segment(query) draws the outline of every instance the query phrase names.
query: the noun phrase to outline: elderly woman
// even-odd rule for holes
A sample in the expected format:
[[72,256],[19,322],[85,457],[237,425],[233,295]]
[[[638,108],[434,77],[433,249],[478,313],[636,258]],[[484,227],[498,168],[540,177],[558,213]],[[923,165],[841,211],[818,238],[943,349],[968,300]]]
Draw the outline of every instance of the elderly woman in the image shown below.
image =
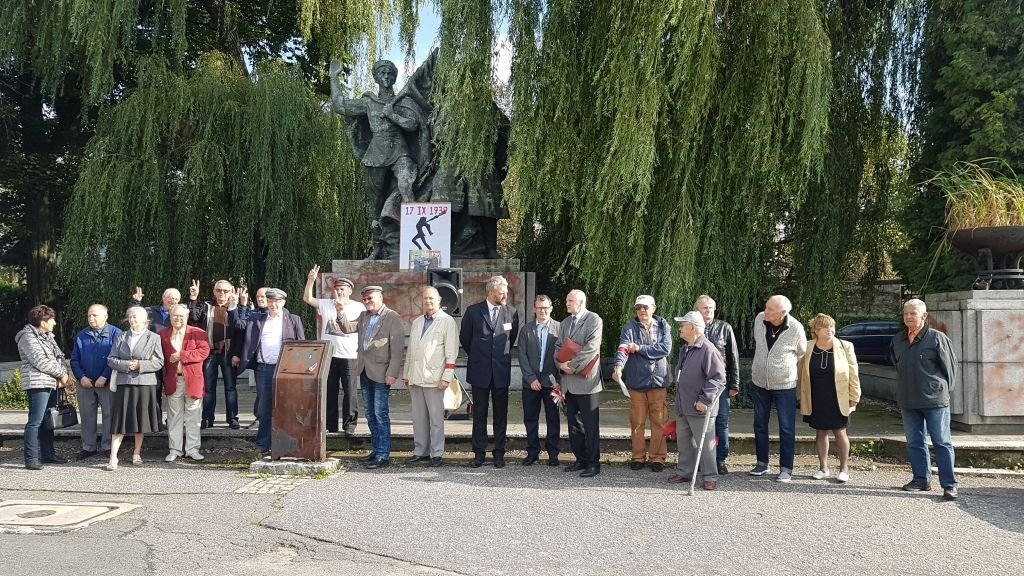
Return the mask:
[[67,462],[55,454],[52,428],[42,426],[46,409],[57,405],[57,388],[61,388],[69,382],[69,370],[63,353],[57,344],[52,333],[56,323],[54,309],[40,304],[28,312],[28,323],[15,337],[21,359],[21,386],[26,391],[29,407],[28,418],[24,430],[24,449],[25,467],[30,470],[42,470],[42,463],[62,464]]
[[[716,462],[714,426],[713,421],[717,412],[714,402],[726,384],[724,360],[715,345],[707,340],[704,334],[706,326],[702,316],[695,310],[675,319],[679,324],[679,334],[685,345],[681,347],[676,367],[677,385],[675,405],[678,416],[677,426],[678,472],[666,481],[672,484],[689,483],[694,474],[702,474],[704,491],[717,489],[718,470]],[[703,448],[699,450],[698,445],[702,436],[704,440]],[[700,462],[697,461],[697,451],[701,452]],[[712,433],[705,433],[709,427]],[[708,419],[708,410],[712,410]]]
[[828,434],[831,429],[836,441],[836,451],[840,466],[837,480],[842,484],[849,480],[848,464],[850,444],[846,431],[850,412],[859,402],[861,394],[857,361],[852,343],[834,338],[836,322],[829,315],[817,314],[809,324],[814,338],[813,344],[802,358],[798,383],[798,395],[801,413],[805,422],[815,429],[819,464],[819,470],[813,474],[813,478],[821,480],[829,476],[828,461],[829,440]]
[[135,434],[132,464],[138,465],[142,463],[141,454],[144,433],[160,431],[162,419],[157,402],[159,374],[165,362],[160,337],[148,329],[149,322],[147,311],[138,305],[128,308],[127,319],[130,329],[120,334],[112,347],[107,364],[115,371],[112,375],[116,383],[112,404],[111,441],[110,459],[106,469],[112,471],[117,469],[118,461],[117,454],[125,434]]

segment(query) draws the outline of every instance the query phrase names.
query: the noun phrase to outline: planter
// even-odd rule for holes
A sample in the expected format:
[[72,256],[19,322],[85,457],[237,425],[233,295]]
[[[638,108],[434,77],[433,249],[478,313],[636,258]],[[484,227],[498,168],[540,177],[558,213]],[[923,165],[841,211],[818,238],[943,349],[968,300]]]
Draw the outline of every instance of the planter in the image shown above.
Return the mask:
[[974,259],[979,264],[978,277],[974,289],[1017,289],[1024,288],[1024,270],[1021,265],[1024,260],[1024,226],[1000,226],[962,229],[950,231],[947,236],[950,244],[966,255]]

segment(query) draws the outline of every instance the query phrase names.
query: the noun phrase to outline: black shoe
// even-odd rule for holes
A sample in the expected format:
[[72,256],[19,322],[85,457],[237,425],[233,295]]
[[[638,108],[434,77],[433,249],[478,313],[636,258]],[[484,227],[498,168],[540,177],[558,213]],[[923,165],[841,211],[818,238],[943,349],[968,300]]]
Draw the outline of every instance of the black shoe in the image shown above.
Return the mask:
[[371,452],[371,453],[366,456],[359,459],[358,461],[365,464],[373,461],[376,460],[375,454]]
[[442,457],[434,457],[430,458],[430,467],[440,467],[442,464]]
[[561,465],[557,456],[551,456],[553,457],[549,457],[548,464],[548,466],[555,467]]
[[644,466],[644,462],[640,461],[631,461],[629,465],[630,469],[634,471],[636,471],[641,470]]
[[567,472],[575,472],[584,470],[587,467],[583,463],[577,460],[572,464],[566,467],[565,470]]
[[929,482],[918,482],[913,480],[903,486],[901,490],[908,491],[930,491],[932,488]]
[[80,461],[85,460],[97,454],[97,451],[93,450],[93,451],[84,450],[84,449],[77,454],[76,459]]
[[229,427],[234,430],[236,430],[240,429],[240,425],[238,419],[231,419],[229,422]]
[[723,462],[724,463],[719,463],[717,466],[719,475],[727,475],[729,472],[727,467],[725,463]]
[[414,464],[429,461],[430,457],[425,455],[421,456],[422,455],[414,455],[405,462],[408,464]]
[[468,464],[472,468],[478,468],[483,465],[485,461],[485,457],[482,455],[478,455]]
[[26,461],[25,468],[29,470],[42,470],[43,468],[41,461],[32,461],[27,463]]
[[528,455],[522,462],[523,467],[524,466],[528,466],[532,465],[537,462],[539,458],[538,457],[537,455]]
[[498,469],[501,469],[505,467],[505,462],[503,457],[494,457],[493,462],[494,467]]
[[51,464],[65,464],[69,461],[59,456],[55,455],[51,457],[42,459],[42,463]]
[[944,489],[943,498],[949,501],[954,501],[958,499],[958,492],[956,487],[950,487]]
[[654,462],[652,463],[651,464],[651,471],[655,473],[659,473],[663,471],[664,469],[664,463],[660,462]]
[[201,425],[200,428],[202,429],[206,429],[211,427],[211,422],[208,420],[206,420],[205,419],[201,421]]
[[377,469],[386,467],[390,464],[389,460],[381,459],[376,459],[367,463],[365,466],[366,469]]
[[588,466],[580,475],[580,477],[587,478],[593,477],[599,474],[600,470],[598,466]]

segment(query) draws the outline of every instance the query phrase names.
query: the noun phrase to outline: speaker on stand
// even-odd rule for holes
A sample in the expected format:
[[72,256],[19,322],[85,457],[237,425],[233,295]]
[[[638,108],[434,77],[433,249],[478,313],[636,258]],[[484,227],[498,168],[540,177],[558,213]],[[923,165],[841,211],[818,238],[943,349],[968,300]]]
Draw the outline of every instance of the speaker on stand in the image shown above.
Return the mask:
[[463,281],[461,268],[433,268],[427,270],[428,280],[428,285],[434,287],[438,292],[441,298],[440,308],[452,316],[461,316],[462,312]]

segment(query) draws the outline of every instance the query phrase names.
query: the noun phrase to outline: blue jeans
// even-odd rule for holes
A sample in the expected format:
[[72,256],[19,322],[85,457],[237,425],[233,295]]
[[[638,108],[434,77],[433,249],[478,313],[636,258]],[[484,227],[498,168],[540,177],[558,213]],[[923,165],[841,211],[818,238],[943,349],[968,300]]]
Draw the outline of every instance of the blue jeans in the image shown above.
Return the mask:
[[390,386],[369,379],[364,371],[360,376],[361,387],[364,406],[366,413],[367,423],[371,436],[373,455],[377,460],[388,460],[390,456],[391,442],[391,437],[389,407],[389,400]]
[[717,440],[716,461],[717,465],[722,466],[729,455],[730,451],[729,440],[729,415],[730,407],[729,391],[727,387],[722,392],[718,401],[718,412],[715,419],[715,432]]
[[255,442],[258,449],[262,451],[269,451],[271,447],[272,413],[274,390],[274,376],[277,366],[276,364],[267,364],[257,363],[254,370],[254,375],[257,391],[257,400],[256,413],[259,424]]
[[751,389],[754,406],[754,421],[755,447],[757,464],[767,466],[769,462],[769,426],[771,409],[774,402],[779,421],[780,455],[779,468],[792,471],[795,451],[796,397],[796,392],[795,388],[784,390],[768,390],[755,385]]
[[34,388],[26,391],[29,406],[28,417],[24,430],[24,456],[26,464],[51,460],[55,457],[53,428],[43,428],[42,424],[47,408],[56,406],[58,397],[56,388]]
[[217,399],[216,395],[218,378],[218,367],[224,382],[227,423],[238,418],[238,401],[236,385],[236,371],[231,366],[229,353],[225,352],[220,354],[212,354],[204,361],[203,368],[205,390],[203,402],[202,419],[209,422],[212,426],[214,421]]
[[931,476],[930,455],[926,440],[926,432],[930,437],[935,451],[940,483],[942,488],[957,487],[954,471],[954,449],[951,441],[950,420],[950,412],[948,407],[935,407],[937,408],[903,409],[902,415],[907,447],[908,458],[911,464],[914,481],[922,483],[930,482]]

